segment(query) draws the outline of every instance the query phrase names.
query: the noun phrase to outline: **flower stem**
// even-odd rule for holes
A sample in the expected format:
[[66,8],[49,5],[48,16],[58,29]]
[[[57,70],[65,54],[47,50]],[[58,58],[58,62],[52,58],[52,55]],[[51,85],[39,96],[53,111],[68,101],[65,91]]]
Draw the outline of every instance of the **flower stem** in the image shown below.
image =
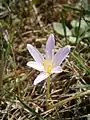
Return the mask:
[[47,87],[46,100],[46,106],[48,109],[50,97],[50,77],[47,78],[47,82],[46,85],[47,83]]

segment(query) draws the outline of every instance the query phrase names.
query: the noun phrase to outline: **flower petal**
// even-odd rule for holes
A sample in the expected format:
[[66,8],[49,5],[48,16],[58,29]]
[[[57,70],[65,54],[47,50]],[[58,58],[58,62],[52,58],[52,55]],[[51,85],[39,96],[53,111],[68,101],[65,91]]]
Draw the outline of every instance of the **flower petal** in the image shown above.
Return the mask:
[[47,78],[49,75],[48,73],[43,72],[39,74],[34,81],[34,85],[36,85]]
[[28,66],[40,71],[44,71],[44,67],[40,64],[34,61],[29,61],[28,63],[27,61],[27,66]]
[[60,66],[56,66],[58,67],[53,68],[51,72],[52,74],[55,73],[61,73],[62,72],[62,68]]
[[27,48],[30,53],[36,62],[41,63],[42,63],[43,58],[44,59],[41,53],[34,47],[30,44],[27,44]]
[[54,67],[60,65],[63,61],[68,55],[70,51],[71,46],[68,45],[64,47],[59,50],[55,55],[53,60],[54,62]]
[[52,50],[54,49],[55,43],[54,35],[52,34],[51,34],[48,39],[46,43],[46,52],[47,58],[48,56],[51,60],[52,58]]

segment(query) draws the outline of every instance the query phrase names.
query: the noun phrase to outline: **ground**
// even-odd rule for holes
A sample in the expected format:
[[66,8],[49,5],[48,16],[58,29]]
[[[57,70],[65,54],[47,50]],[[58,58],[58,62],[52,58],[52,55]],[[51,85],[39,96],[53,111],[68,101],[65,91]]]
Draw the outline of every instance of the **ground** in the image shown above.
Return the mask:
[[[61,22],[64,17],[65,24],[69,27],[70,31],[72,28],[70,24],[71,20],[76,20],[85,15],[85,13],[83,14],[82,10],[80,11],[71,9],[66,9],[64,5],[74,4],[74,7],[78,5],[77,1],[69,1],[49,0],[45,1],[43,0],[39,2],[34,1],[34,3],[28,0],[26,1],[19,1],[11,2],[14,0],[2,4],[3,8],[5,8],[4,12],[1,12],[0,21],[0,32],[1,30],[0,37],[1,41],[0,46],[0,58],[1,56],[0,63],[0,80],[1,78],[0,87],[1,88],[0,95],[0,119],[3,120],[44,120],[55,120],[53,119],[60,120],[90,120],[90,90],[89,92],[90,86],[90,56],[90,37],[84,39],[80,42],[72,44],[68,37],[66,43],[65,37],[59,34],[54,30],[53,26],[53,22]],[[29,61],[33,59],[32,58],[26,47],[27,44],[31,44],[37,48],[41,52],[44,54],[45,44],[48,38],[51,33],[55,34],[56,44],[56,48],[55,46],[56,52],[59,48],[68,44],[72,46],[71,52],[67,59],[62,63],[63,72],[58,74],[54,74],[51,76],[50,93],[51,97],[50,102],[50,107],[47,111],[46,104],[46,93],[47,89],[45,80],[36,86],[33,85],[34,80],[39,73],[39,72],[29,67],[25,64]],[[9,36],[9,45],[6,40]],[[4,38],[6,34],[8,37]],[[7,31],[8,35],[4,32]],[[63,12],[63,18],[61,17]]]

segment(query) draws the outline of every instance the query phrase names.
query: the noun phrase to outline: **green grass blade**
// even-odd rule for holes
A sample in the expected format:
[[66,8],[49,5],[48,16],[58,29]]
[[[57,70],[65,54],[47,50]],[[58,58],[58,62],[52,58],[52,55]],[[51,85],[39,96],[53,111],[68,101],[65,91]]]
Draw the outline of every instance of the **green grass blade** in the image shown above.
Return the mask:
[[75,52],[71,54],[77,61],[78,63],[81,67],[81,68],[85,69],[89,74],[90,72],[90,68],[85,66],[85,64],[81,57],[80,56],[77,52]]
[[76,43],[80,44],[79,43],[78,40],[80,31],[81,21],[81,17],[80,15],[79,22],[79,26],[77,28],[76,39]]
[[17,97],[17,98],[26,109],[33,113],[33,115],[35,115],[38,119],[39,120],[44,120],[41,115],[40,115],[36,112],[34,112],[36,111],[25,104],[25,103],[20,100],[18,96]]
[[67,39],[66,26],[65,21],[63,15],[63,13],[61,13],[62,20],[62,24],[64,32],[66,43],[67,45]]

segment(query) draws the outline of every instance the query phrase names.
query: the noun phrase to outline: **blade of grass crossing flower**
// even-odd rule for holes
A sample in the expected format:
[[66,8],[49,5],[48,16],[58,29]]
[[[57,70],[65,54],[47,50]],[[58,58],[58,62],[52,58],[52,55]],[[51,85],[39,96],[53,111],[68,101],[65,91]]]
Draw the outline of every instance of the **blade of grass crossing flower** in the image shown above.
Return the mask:
[[17,98],[21,103],[28,111],[32,112],[32,114],[36,116],[38,119],[39,120],[44,120],[44,119],[39,113],[35,112],[35,110],[26,105],[21,99],[20,101],[20,99],[17,95]]

